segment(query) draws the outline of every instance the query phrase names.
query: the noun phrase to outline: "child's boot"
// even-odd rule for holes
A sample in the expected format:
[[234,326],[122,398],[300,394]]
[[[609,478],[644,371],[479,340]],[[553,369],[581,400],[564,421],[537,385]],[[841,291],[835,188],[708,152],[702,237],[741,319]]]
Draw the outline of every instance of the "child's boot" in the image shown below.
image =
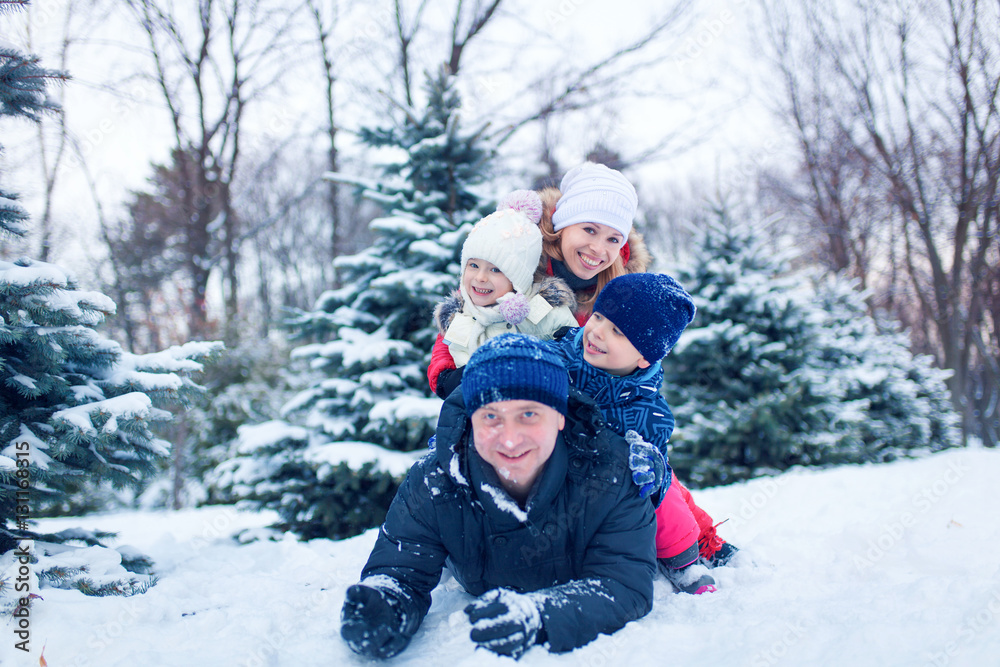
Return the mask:
[[738,548],[727,542],[721,541],[716,551],[708,557],[702,557],[702,561],[711,568],[726,566],[732,558],[739,552]]
[[693,544],[690,548],[674,557],[657,559],[659,568],[667,580],[680,592],[692,594],[701,594],[716,591],[715,580],[708,572],[707,567],[699,561],[699,548],[697,544]]
[[679,483],[675,477],[671,483],[678,485],[678,490],[687,504],[699,527],[699,534],[698,541],[701,558],[709,567],[719,567],[728,563],[739,550],[734,546],[718,536],[716,529],[719,524],[714,523],[712,517],[696,504],[690,492],[683,484]]

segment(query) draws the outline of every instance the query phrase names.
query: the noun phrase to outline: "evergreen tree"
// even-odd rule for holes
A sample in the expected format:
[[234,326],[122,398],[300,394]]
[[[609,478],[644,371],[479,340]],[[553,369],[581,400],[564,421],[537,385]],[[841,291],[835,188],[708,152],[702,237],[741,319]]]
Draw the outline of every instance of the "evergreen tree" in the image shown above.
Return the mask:
[[935,451],[961,445],[960,419],[951,402],[947,382],[950,371],[934,367],[932,356],[911,354],[909,338],[899,331],[898,323],[889,319],[881,323],[868,316],[864,297],[849,280],[829,278],[819,282],[815,297],[815,306],[827,316],[818,339],[820,371],[831,373],[841,383],[845,402],[863,408],[863,418],[858,423],[860,448],[849,453],[852,461],[887,462],[916,450]]
[[806,274],[790,272],[788,258],[764,246],[759,226],[733,223],[725,210],[719,210],[715,221],[707,224],[689,269],[679,272],[680,281],[694,297],[699,313],[665,363],[664,391],[678,421],[670,461],[681,477],[703,487],[781,471],[796,465],[822,465],[887,460],[902,453],[955,446],[954,413],[949,407],[942,373],[931,368],[927,359],[912,356],[902,335],[880,336],[859,295],[836,281],[818,292]]
[[[389,214],[370,223],[377,240],[368,250],[335,261],[342,287],[321,295],[314,310],[300,315],[291,322],[296,340],[312,340],[293,351],[293,358],[319,375],[315,381],[285,406],[284,415],[306,430],[289,429],[272,424],[265,430],[277,439],[261,443],[259,430],[252,430],[252,446],[242,438],[235,443],[235,458],[218,468],[217,484],[255,506],[279,510],[283,526],[305,536],[345,537],[380,523],[401,477],[386,461],[399,461],[397,452],[425,451],[436,422],[441,400],[430,396],[425,371],[436,333],[430,318],[434,304],[458,285],[461,243],[471,227],[486,211],[473,186],[483,181],[490,153],[480,139],[482,128],[467,132],[459,122],[460,101],[452,78],[445,70],[428,78],[425,110],[405,109],[406,121],[397,127],[364,130],[360,136],[373,147],[397,149],[403,159],[384,166],[385,180],[376,184],[352,180],[363,196],[381,205]],[[374,452],[380,464],[330,463],[333,444],[354,443],[357,452]]]
[[[39,57],[24,53],[15,47],[0,40],[0,119],[7,117],[22,117],[38,122],[44,113],[54,111],[56,107],[46,94],[47,83],[64,81],[69,77],[63,72],[42,68]],[[0,182],[0,236],[9,236],[23,237],[27,232],[28,214],[18,202],[18,194],[6,190]],[[27,0],[0,3],[0,18],[7,10],[27,5]]]
[[[93,329],[115,310],[115,304],[102,293],[80,290],[72,278],[56,265],[26,259],[0,262],[0,553],[14,549],[22,540],[33,540],[34,580],[78,589],[91,594],[130,593],[143,590],[151,580],[135,578],[121,567],[147,568],[135,554],[102,550],[102,567],[87,567],[91,557],[67,558],[74,548],[61,542],[81,542],[94,549],[102,535],[72,531],[59,535],[39,535],[31,530],[31,518],[44,507],[102,482],[121,487],[136,484],[169,452],[169,445],[152,434],[151,423],[171,416],[159,406],[169,401],[178,402],[199,389],[186,375],[202,368],[199,360],[215,353],[217,343],[195,343],[148,355],[131,355]],[[64,78],[64,74],[39,68],[37,59],[8,46],[0,46],[0,114],[37,120],[51,106],[44,93],[45,81]],[[9,192],[0,196],[0,232],[15,237],[25,235],[27,215]],[[9,605],[10,582],[0,578],[0,608]],[[99,569],[102,576],[98,581],[92,577]]]
[[289,373],[287,343],[283,341],[262,339],[242,342],[219,356],[201,377],[205,392],[191,401],[184,413],[165,426],[164,436],[172,442],[174,455],[167,472],[142,490],[139,500],[141,506],[149,508],[182,507],[230,502],[231,497],[218,495],[217,490],[205,482],[215,467],[231,456],[229,450],[242,425],[264,422],[279,418],[281,405],[294,394],[293,385],[302,388],[302,379]]

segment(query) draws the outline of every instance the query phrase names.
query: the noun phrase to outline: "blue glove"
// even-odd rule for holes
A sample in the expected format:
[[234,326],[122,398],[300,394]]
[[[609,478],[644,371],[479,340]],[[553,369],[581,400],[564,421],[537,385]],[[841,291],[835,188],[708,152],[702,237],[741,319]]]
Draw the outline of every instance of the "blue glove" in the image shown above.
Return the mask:
[[632,472],[633,482],[640,487],[640,497],[646,498],[663,486],[667,468],[663,455],[656,447],[646,441],[635,430],[628,430],[624,436],[630,448],[629,465]]
[[500,655],[510,656],[516,660],[529,648],[535,644],[539,631],[542,627],[539,609],[529,596],[507,589],[494,589],[484,594],[467,606],[464,610],[472,624],[471,639],[481,647]]
[[341,616],[341,635],[351,649],[361,655],[374,658],[389,658],[401,652],[409,643],[410,637],[403,632],[402,612],[399,599],[384,589],[357,583],[347,589]]

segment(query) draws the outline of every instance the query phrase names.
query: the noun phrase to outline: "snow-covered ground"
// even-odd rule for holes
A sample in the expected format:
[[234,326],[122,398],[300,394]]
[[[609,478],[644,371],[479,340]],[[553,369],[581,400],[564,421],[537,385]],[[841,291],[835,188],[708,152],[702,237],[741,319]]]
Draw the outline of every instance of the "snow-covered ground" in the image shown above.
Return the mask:
[[[523,665],[582,665],[595,667],[829,665],[1000,665],[1000,504],[996,485],[1000,475],[1000,450],[966,449],[886,465],[792,472],[779,477],[695,492],[698,500],[717,519],[730,518],[719,530],[746,554],[735,566],[715,570],[719,592],[700,596],[675,595],[663,579],[656,581],[654,609],[647,617],[570,654],[554,655],[536,646],[521,659]],[[77,526],[119,531],[119,544],[130,544],[155,558],[159,584],[144,594],[126,598],[93,598],[71,591],[44,588],[30,615],[31,656],[14,649],[13,627],[4,628],[0,665],[39,665],[41,651],[48,666],[123,665],[365,665],[339,638],[339,614],[346,586],[355,582],[375,537],[375,530],[346,541],[260,541],[240,546],[228,537],[238,530],[266,524],[272,518],[219,507],[177,512],[136,512],[43,521],[43,531]],[[473,648],[462,609],[470,598],[447,576],[435,593],[433,608],[409,648],[390,665],[497,665],[514,663]]]

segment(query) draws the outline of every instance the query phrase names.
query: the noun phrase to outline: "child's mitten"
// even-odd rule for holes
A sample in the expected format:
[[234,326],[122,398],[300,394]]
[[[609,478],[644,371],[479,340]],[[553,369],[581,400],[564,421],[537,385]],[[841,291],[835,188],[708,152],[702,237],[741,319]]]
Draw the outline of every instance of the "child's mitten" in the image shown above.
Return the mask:
[[645,498],[660,490],[664,483],[667,468],[665,460],[661,452],[654,446],[646,441],[635,430],[628,430],[624,436],[630,448],[629,464],[635,484],[640,487],[640,497]]

